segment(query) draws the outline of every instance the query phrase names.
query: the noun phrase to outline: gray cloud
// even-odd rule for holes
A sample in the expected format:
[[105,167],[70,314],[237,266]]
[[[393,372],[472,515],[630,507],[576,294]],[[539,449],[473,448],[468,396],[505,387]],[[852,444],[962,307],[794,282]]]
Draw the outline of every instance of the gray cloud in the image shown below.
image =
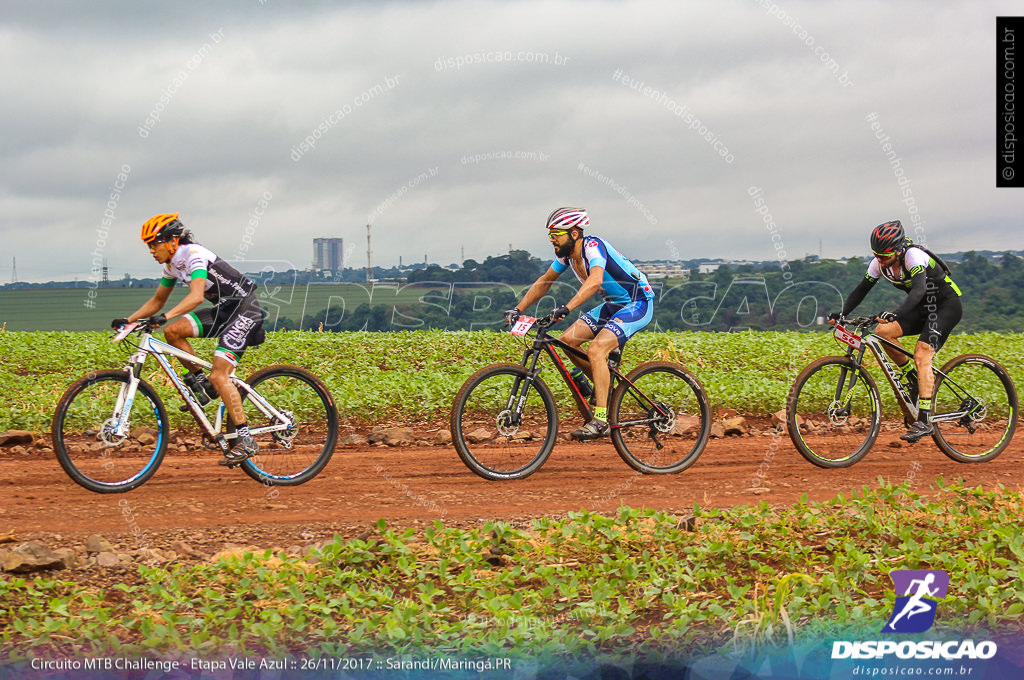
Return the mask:
[[[86,277],[118,168],[132,167],[103,250],[114,273],[152,274],[153,265],[136,240],[139,223],[156,212],[179,211],[202,242],[230,257],[257,202],[266,191],[273,195],[248,255],[308,265],[314,236],[342,236],[362,248],[368,214],[374,213],[374,260],[386,265],[429,258],[442,264],[499,253],[510,245],[548,255],[539,224],[556,204],[584,204],[596,229],[636,260],[666,257],[670,240],[681,257],[773,258],[775,251],[747,191],[759,186],[793,258],[812,252],[835,256],[864,252],[867,229],[888,218],[910,219],[892,168],[865,116],[873,111],[896,149],[932,246],[942,250],[1012,247],[1021,197],[993,187],[992,57],[995,16],[1014,12],[1010,2],[860,3],[779,2],[771,14],[760,0],[719,3],[605,2],[278,3],[253,1],[219,5],[191,2],[138,7],[136,3],[17,3],[2,18],[0,178],[0,279],[7,280],[13,255],[23,279]],[[689,128],[695,116],[736,159],[727,164],[708,140]],[[616,71],[665,95],[661,98],[612,80]],[[315,136],[315,146],[294,158],[305,138]]]

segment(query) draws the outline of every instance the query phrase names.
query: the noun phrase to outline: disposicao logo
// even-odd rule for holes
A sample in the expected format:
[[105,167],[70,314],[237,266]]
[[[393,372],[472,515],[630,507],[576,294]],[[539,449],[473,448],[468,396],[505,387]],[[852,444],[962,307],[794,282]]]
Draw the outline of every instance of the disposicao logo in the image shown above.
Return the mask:
[[939,570],[895,570],[889,573],[897,595],[894,606],[893,614],[881,632],[886,633],[919,633],[927,631],[934,623],[938,600],[944,599],[948,589],[949,577],[946,572]]
[[[938,570],[895,570],[889,573],[897,593],[892,614],[880,633],[921,633],[930,629],[934,623],[938,601],[945,598],[949,584],[949,577],[946,572]],[[832,659],[882,659],[889,655],[893,655],[900,659],[940,659],[947,660],[970,659],[990,659],[997,653],[997,644],[992,641],[955,640],[945,641],[925,640],[915,641],[890,640],[833,641]]]

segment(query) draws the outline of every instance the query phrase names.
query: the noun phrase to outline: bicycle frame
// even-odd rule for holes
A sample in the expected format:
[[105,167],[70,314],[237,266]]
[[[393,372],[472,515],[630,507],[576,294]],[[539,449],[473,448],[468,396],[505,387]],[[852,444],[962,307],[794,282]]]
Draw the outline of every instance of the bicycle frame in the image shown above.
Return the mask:
[[[218,408],[215,420],[211,422],[196,398],[179,377],[167,357],[172,356],[210,370],[213,364],[155,338],[148,331],[143,331],[136,350],[129,358],[126,368],[130,381],[121,388],[115,406],[113,436],[122,439],[126,438],[129,416],[141,378],[142,369],[149,355],[154,357],[186,403],[193,416],[204,432],[212,441],[225,442],[238,436],[233,432],[220,434],[225,421],[226,407],[222,401]],[[286,430],[291,426],[291,419],[270,404],[251,387],[232,372],[230,380],[267,417],[278,422],[274,425],[251,428],[253,435]],[[221,443],[222,448],[227,444]]]
[[[531,348],[525,350],[521,364],[526,369],[529,382],[542,371],[537,365],[542,352],[548,356],[572,395],[579,413],[588,421],[594,417],[594,411],[580,392],[568,369],[554,348],[558,347],[569,355],[589,362],[589,359],[585,353],[548,334],[548,326],[539,326]],[[635,389],[660,415],[666,415],[662,406],[650,399],[620,372],[616,360],[614,365],[609,361],[610,381],[609,394],[617,383],[626,383]],[[520,386],[517,382],[513,387],[512,398],[519,394],[519,402],[514,410],[520,413],[528,391],[524,388],[520,394]],[[617,428],[639,423],[610,423],[611,428]],[[614,354],[621,350],[613,350]]]
[[[861,336],[853,333],[840,324],[836,326],[835,338],[848,346],[846,356],[854,361],[856,366],[861,367],[865,352],[869,349],[880,366],[896,398],[898,404],[905,417],[911,421],[916,420],[918,415],[918,406],[913,401],[907,389],[900,380],[899,370],[887,353],[885,347],[892,348],[913,360],[913,354],[897,343],[892,342],[870,331]],[[960,419],[967,416],[970,410],[968,400],[974,400],[965,389],[951,380],[948,375],[933,366],[932,371],[936,378],[942,377],[944,387],[948,387],[961,400],[961,409],[951,413],[932,414],[931,421],[936,422]],[[851,390],[856,384],[858,374],[854,372],[849,386]],[[865,324],[852,323],[854,328],[863,328]]]

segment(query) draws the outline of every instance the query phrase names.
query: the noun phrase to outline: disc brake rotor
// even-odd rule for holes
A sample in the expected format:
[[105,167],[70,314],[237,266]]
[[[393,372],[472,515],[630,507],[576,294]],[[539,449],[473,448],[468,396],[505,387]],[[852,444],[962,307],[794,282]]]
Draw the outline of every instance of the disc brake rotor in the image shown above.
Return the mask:
[[102,424],[97,435],[97,439],[108,446],[117,446],[125,440],[127,435],[121,435],[117,434],[117,422],[114,418],[110,418]]
[[673,408],[662,402],[656,402],[657,409],[649,409],[647,416],[651,420],[650,425],[653,430],[665,434],[669,433],[673,430],[676,420],[676,415]]
[[827,414],[832,424],[838,426],[846,424],[850,415],[848,408],[839,406],[838,402],[834,401],[827,407]]
[[505,409],[499,413],[496,419],[496,425],[499,433],[504,436],[511,437],[518,433],[519,425],[514,422],[513,413],[510,409]]

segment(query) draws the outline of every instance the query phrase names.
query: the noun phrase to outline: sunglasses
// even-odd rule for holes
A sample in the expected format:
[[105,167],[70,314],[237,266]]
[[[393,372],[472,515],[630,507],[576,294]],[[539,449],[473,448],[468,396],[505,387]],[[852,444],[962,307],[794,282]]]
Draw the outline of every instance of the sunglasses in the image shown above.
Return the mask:
[[553,241],[560,237],[569,233],[566,229],[561,231],[549,231],[549,240]]
[[896,253],[896,251],[882,252],[877,252],[873,251],[873,253],[876,258],[880,258],[885,259],[894,256]]

